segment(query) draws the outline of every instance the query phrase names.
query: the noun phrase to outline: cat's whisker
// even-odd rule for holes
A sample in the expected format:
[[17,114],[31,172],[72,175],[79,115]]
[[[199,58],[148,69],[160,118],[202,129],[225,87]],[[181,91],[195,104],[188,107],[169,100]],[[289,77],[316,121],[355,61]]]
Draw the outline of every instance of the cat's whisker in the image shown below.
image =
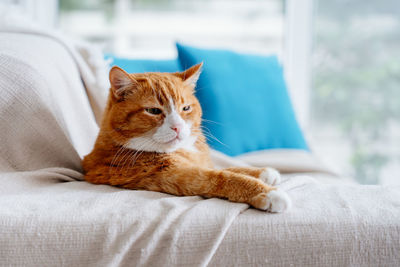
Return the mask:
[[128,170],[134,169],[133,168],[138,158],[146,151],[142,150],[137,154],[136,152],[136,156],[134,155],[131,159],[131,161],[127,169]]
[[211,140],[208,138],[212,138],[211,139],[216,141],[222,145],[226,147],[230,147],[229,146],[220,141],[220,140],[210,133],[203,133],[205,132],[201,133],[209,140]]
[[137,160],[137,159],[146,151],[142,149],[149,145],[154,144],[156,143],[151,139],[146,140],[148,141],[143,142],[141,146],[131,158],[131,160],[127,168],[125,168],[125,172],[126,172],[133,169],[135,164]]
[[137,160],[144,151],[145,150],[141,150],[144,148],[149,144],[151,140],[147,140],[146,142],[142,143],[142,144],[139,149],[137,149],[135,153],[134,153],[130,159],[130,163],[128,164],[128,168],[126,168],[126,171],[132,169]]
[[208,128],[204,126],[200,126],[202,130],[203,129],[207,131],[207,133],[202,132],[204,133],[203,134],[207,135],[212,138],[221,143],[222,145],[223,143],[214,136]]
[[126,148],[123,146],[121,146],[117,151],[114,156],[110,164],[112,166],[115,162],[116,161],[118,156],[125,151]]
[[118,161],[116,163],[117,166],[120,166],[123,160],[131,153],[131,149],[130,149],[126,147],[125,146],[124,152],[119,155],[118,157]]
[[125,147],[125,149],[123,153],[121,153],[118,157],[118,161],[114,164],[116,164],[117,168],[119,168],[124,165],[125,160],[127,159],[132,152],[132,150],[128,148]]
[[211,130],[208,130],[210,129],[203,125],[200,125],[200,128],[207,131],[207,132],[211,133]]
[[134,154],[131,156],[129,165],[127,169],[130,169],[131,167],[132,165],[132,168],[135,163],[136,163],[136,159],[145,151],[143,150],[142,149],[146,147],[146,145],[150,142],[149,141],[145,142],[144,142],[139,149],[136,150],[135,154]]
[[206,119],[202,119],[202,121],[210,123],[219,124],[217,125],[221,125],[223,124],[215,121],[214,121]]
[[112,174],[111,170],[114,170],[115,169],[114,164],[116,164],[116,160],[117,161],[119,156],[126,151],[126,148],[123,146],[121,146],[116,153],[113,158],[111,162],[110,163],[109,175],[113,175]]
[[128,157],[129,161],[128,162],[125,166],[125,163],[122,167],[124,171],[124,175],[126,175],[128,171],[132,169],[133,167],[133,165],[131,166],[133,159],[139,152],[139,150],[135,150],[135,152]]
[[[210,135],[209,133],[205,133],[201,130],[192,130],[192,133],[197,135],[198,137],[203,136],[206,138],[208,137],[212,138],[214,137],[215,139],[215,137]],[[199,139],[198,141],[200,141]]]
[[130,148],[129,154],[128,152],[125,158],[124,156],[124,160],[121,166],[120,165],[121,170],[124,170],[124,174],[123,172],[124,176],[126,173],[126,169],[125,167],[127,163],[131,158],[137,151],[135,150],[131,150]]
[[124,167],[126,163],[131,157],[132,156],[136,153],[136,150],[129,149],[129,151],[124,158],[124,161],[121,166],[122,168]]

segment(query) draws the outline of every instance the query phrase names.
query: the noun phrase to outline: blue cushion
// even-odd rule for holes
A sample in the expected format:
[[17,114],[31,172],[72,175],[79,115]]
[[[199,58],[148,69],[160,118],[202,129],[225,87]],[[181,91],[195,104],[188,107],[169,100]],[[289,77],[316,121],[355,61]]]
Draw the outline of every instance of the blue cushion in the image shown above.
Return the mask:
[[209,144],[215,149],[232,156],[247,152],[265,149],[281,148],[308,149],[302,133],[296,120],[284,80],[282,68],[279,63],[276,56],[262,56],[241,54],[225,50],[206,50],[177,44],[179,59],[182,69],[204,61],[203,71],[196,87],[196,94],[202,106],[205,120],[203,124],[218,141],[209,137]]
[[108,59],[112,59],[111,65],[113,66],[115,65],[120,67],[129,73],[134,73],[155,72],[175,72],[180,71],[180,65],[178,59],[164,60],[158,60],[136,59],[121,58],[111,55],[106,55],[105,58]]

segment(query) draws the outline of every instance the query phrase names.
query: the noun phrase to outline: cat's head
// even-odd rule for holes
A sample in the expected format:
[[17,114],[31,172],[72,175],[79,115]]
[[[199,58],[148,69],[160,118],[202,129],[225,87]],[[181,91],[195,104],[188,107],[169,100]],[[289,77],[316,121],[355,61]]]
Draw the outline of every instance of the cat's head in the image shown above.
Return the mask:
[[110,72],[110,79],[111,87],[108,107],[104,116],[103,126],[113,140],[119,144],[134,150],[167,153],[183,148],[194,151],[194,144],[200,133],[200,128],[202,111],[199,103],[194,94],[194,90],[201,71],[202,64],[198,64],[182,72],[172,73],[155,73],[129,74],[118,67],[113,67]]

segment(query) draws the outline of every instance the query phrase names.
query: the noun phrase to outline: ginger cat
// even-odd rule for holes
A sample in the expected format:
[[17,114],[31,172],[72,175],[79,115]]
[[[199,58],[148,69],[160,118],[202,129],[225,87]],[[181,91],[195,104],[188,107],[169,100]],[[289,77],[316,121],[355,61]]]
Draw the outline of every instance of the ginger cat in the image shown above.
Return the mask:
[[118,67],[113,67],[109,74],[111,87],[107,105],[103,118],[99,134],[92,152],[83,158],[83,165],[86,181],[96,184],[105,184],[130,189],[158,191],[180,196],[190,196],[197,195],[209,198],[214,197],[223,198],[235,202],[247,203],[256,208],[272,212],[282,212],[289,208],[291,202],[287,194],[271,186],[280,182],[280,174],[272,168],[248,168],[238,167],[219,170],[213,169],[206,140],[201,130],[201,121],[202,111],[199,103],[194,94],[194,89],[201,71],[202,64],[198,64],[182,72],[174,73],[157,73],[129,74]]

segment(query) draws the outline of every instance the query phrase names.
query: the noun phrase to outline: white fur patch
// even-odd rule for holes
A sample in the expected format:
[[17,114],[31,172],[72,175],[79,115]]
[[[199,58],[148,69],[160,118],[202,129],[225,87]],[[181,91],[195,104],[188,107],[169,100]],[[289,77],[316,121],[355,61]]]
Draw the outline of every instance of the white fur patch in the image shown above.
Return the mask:
[[[181,148],[190,151],[195,152],[197,151],[194,145],[197,139],[197,136],[192,136],[191,127],[191,121],[187,122],[181,118],[181,117],[176,111],[172,100],[170,100],[170,112],[166,116],[162,125],[158,127],[153,135],[149,135],[138,137],[132,138],[125,147],[130,148],[135,150],[139,150],[151,152],[168,153],[173,152]],[[174,127],[179,128],[179,133],[173,130]]]
[[278,213],[283,212],[291,208],[291,201],[289,197],[285,192],[278,190],[272,190],[264,197],[263,201],[263,205],[259,207],[259,209],[269,211],[267,212]]
[[265,168],[265,169],[260,175],[259,179],[260,179],[265,183],[269,185],[275,185],[280,183],[281,181],[281,176],[279,172],[276,169],[272,168]]

